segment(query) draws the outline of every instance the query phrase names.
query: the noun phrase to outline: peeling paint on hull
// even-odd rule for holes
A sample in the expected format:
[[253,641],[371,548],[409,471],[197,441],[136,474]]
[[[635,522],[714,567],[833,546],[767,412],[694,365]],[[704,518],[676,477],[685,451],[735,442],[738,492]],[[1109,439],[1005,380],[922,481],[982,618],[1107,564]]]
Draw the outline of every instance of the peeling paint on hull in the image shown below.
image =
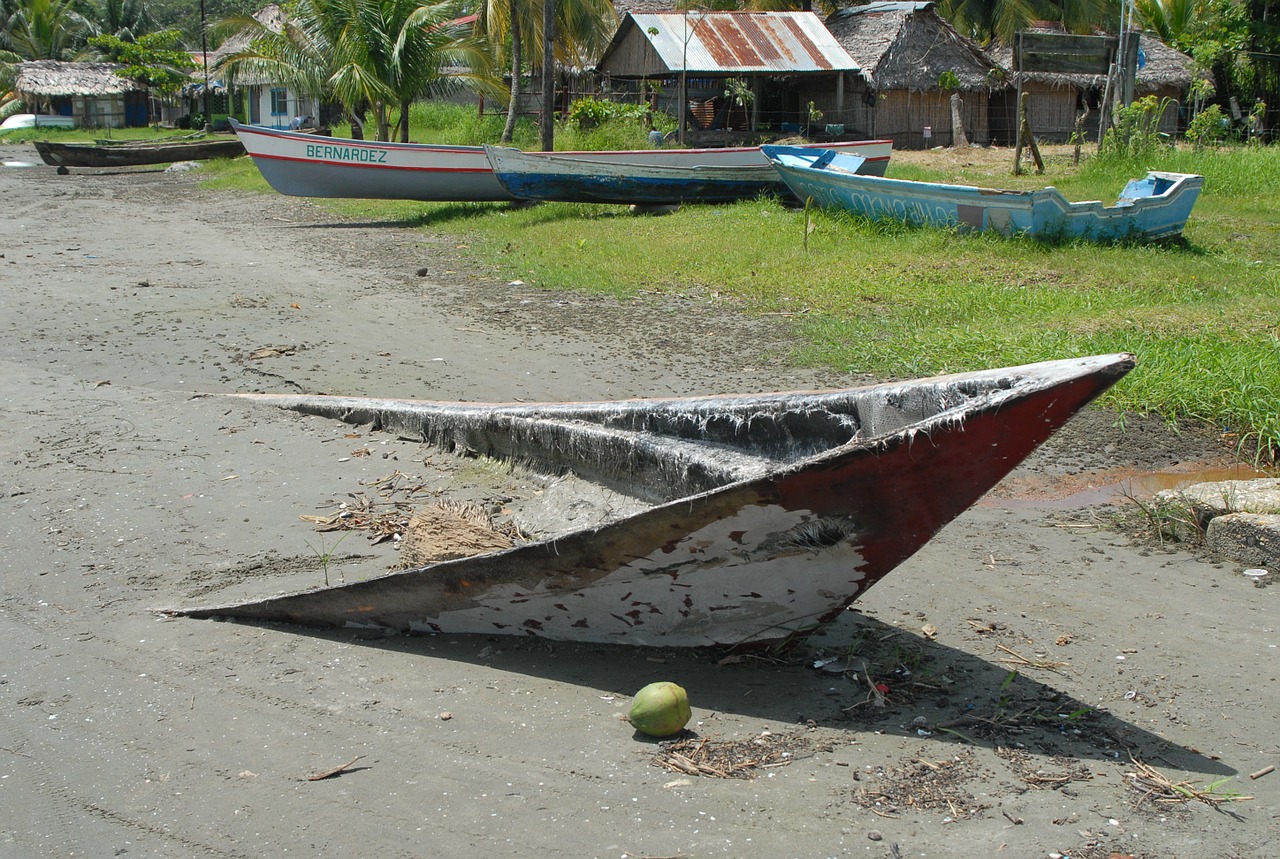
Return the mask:
[[560,533],[506,550],[416,568],[361,582],[228,605],[176,609],[171,614],[423,632],[514,634],[569,640],[676,646],[763,643],[810,631],[829,621],[971,505],[1079,410],[1133,368],[1131,355],[1108,355],[848,390],[596,403],[493,406],[342,397],[246,395],[277,406],[388,430],[448,449],[530,464],[547,473],[570,472],[653,505],[601,525]]

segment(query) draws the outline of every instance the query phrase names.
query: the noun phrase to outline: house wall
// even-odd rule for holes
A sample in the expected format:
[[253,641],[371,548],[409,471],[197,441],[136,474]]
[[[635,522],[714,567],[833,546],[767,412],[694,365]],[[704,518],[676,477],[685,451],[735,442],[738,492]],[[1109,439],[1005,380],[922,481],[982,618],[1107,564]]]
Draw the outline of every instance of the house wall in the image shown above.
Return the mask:
[[[942,91],[920,92],[896,90],[876,94],[874,98],[869,98],[865,85],[860,85],[851,95],[846,92],[845,126],[855,128],[859,136],[893,139],[895,149],[918,149],[953,145],[951,93]],[[986,92],[961,92],[962,114],[966,136],[971,144],[987,145],[992,141],[988,117],[989,98]],[[829,118],[840,113],[830,113],[826,121],[842,121]],[[925,137],[927,127],[929,136]]]
[[[1048,142],[1069,142],[1075,132],[1077,121],[1086,104],[1090,107],[1081,130],[1085,141],[1097,142],[1102,93],[1068,84],[1051,85],[1043,82],[1028,82],[1023,86],[1024,102],[1030,128],[1036,139]],[[994,143],[1012,146],[1016,139],[1016,90],[1009,90],[993,101],[991,109]],[[1170,100],[1160,119],[1158,131],[1173,136],[1185,130],[1186,118],[1181,115],[1181,90],[1171,86],[1135,93],[1138,98],[1153,94],[1160,100]]]
[[[1029,82],[1023,86],[1024,105],[1029,126],[1036,139],[1054,142],[1068,142],[1075,130],[1075,125],[1081,110],[1082,94],[1076,86],[1053,86],[1045,83]],[[1085,126],[1085,134],[1096,141],[1098,110],[1091,110]],[[1014,111],[1008,126],[1016,134],[1017,125],[1016,102],[1016,91],[1006,103],[1005,109]]]
[[[247,93],[248,119],[250,123],[273,128],[288,129],[294,117],[320,117],[320,107],[317,99],[303,96],[286,87],[278,87],[254,84],[246,87]],[[273,96],[273,92],[278,91],[281,95]]]
[[123,128],[127,126],[145,126],[147,122],[145,94],[140,93],[92,95],[80,95],[50,99],[53,113],[75,117],[78,126],[85,128]]

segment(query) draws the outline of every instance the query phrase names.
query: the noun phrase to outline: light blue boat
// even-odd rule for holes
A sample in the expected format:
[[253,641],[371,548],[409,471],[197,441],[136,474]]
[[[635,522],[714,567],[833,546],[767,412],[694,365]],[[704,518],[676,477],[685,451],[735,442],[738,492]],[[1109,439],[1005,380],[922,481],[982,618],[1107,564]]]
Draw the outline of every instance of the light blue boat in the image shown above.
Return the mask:
[[966,230],[992,230],[1007,236],[1025,234],[1047,240],[1081,238],[1097,241],[1154,241],[1180,236],[1204,181],[1200,175],[1152,171],[1143,179],[1130,180],[1114,205],[1108,206],[1099,201],[1069,202],[1053,187],[1032,191],[1006,190],[884,178],[857,173],[859,157],[829,151],[765,145],[761,149],[796,196],[825,208],[838,208],[874,219],[895,219],[919,225],[950,227]]

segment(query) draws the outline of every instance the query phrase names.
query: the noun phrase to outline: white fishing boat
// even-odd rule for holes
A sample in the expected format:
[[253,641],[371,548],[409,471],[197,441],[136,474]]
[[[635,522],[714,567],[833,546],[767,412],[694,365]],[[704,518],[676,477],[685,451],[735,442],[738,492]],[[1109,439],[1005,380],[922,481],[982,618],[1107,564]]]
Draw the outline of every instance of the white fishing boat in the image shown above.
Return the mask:
[[[329,137],[239,123],[233,119],[230,123],[267,182],[278,192],[292,196],[440,201],[509,201],[516,198],[497,180],[483,147],[383,142]],[[731,166],[736,165],[769,165],[758,146],[704,149],[663,148],[582,152],[560,152],[555,155],[610,163]],[[867,140],[825,145],[857,153],[868,161],[868,169],[883,175],[893,148],[890,140]]]

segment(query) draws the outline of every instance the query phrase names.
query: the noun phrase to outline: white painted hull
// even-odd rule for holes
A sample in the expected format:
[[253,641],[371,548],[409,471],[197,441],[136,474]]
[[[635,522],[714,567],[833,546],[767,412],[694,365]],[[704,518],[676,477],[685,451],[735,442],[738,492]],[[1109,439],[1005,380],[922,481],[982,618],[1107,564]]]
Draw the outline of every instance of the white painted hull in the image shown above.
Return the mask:
[[[232,119],[232,126],[269,184],[280,193],[292,196],[470,202],[509,201],[516,199],[498,181],[482,147],[415,144],[351,140],[241,124]],[[719,166],[768,164],[758,147],[693,150],[675,149],[557,153],[583,159],[609,162],[679,166],[714,164]],[[858,152],[869,160],[869,168],[883,174],[891,153],[891,140],[842,142],[840,148]]]

